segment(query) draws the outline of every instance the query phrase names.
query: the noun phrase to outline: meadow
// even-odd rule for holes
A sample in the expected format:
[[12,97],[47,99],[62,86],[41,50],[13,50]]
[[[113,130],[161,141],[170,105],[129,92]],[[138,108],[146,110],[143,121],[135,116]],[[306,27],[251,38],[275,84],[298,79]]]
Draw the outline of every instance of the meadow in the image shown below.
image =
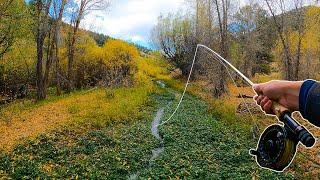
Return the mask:
[[[1,138],[0,173],[2,178],[25,179],[32,179],[36,178],[45,179],[51,178],[74,179],[127,179],[134,174],[138,174],[137,179],[155,179],[162,178],[179,179],[184,178],[201,179],[205,178],[218,179],[250,179],[293,179],[295,168],[283,173],[274,173],[268,170],[260,169],[248,152],[249,148],[254,148],[257,140],[253,138],[251,129],[253,122],[246,114],[240,115],[235,113],[235,105],[240,101],[231,95],[218,100],[213,100],[207,92],[199,89],[201,83],[192,85],[173,120],[160,127],[160,134],[164,140],[164,151],[157,159],[150,160],[154,148],[159,147],[159,142],[151,133],[151,123],[156,111],[161,107],[165,108],[163,120],[169,117],[179,100],[184,84],[184,79],[174,79],[170,73],[173,67],[164,60],[153,56],[147,58],[140,58],[136,60],[138,71],[135,75],[135,85],[131,87],[107,88],[97,88],[79,91],[59,97],[52,95],[45,101],[35,102],[31,100],[20,100],[4,107],[0,112],[6,116],[1,116]],[[159,80],[166,86],[159,86]],[[236,94],[235,90],[231,90],[230,94]]]

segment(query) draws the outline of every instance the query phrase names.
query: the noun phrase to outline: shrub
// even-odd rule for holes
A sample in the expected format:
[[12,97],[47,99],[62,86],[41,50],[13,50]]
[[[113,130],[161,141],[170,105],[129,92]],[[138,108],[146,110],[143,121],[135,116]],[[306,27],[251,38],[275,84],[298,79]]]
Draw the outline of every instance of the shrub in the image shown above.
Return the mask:
[[139,53],[137,49],[133,46],[123,41],[117,40],[108,40],[103,47],[100,47],[91,39],[84,40],[85,44],[78,47],[77,57],[80,61],[76,64],[76,84],[77,88],[83,88],[83,87],[100,85],[105,86],[123,86],[121,85],[130,86],[132,79],[132,75],[136,70],[136,66],[133,60],[139,57]]

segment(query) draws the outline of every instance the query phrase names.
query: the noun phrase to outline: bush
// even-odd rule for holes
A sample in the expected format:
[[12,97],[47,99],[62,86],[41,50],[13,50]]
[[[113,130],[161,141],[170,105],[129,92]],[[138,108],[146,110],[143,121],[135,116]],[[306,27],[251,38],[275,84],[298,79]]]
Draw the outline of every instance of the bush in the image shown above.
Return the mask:
[[86,45],[79,47],[77,57],[80,61],[76,64],[76,82],[77,88],[83,88],[83,87],[100,85],[107,86],[123,86],[121,85],[130,86],[132,79],[132,74],[136,71],[136,67],[133,60],[139,57],[139,53],[136,47],[132,46],[125,42],[118,40],[108,40],[103,47],[100,47],[93,42],[93,40],[88,40]]

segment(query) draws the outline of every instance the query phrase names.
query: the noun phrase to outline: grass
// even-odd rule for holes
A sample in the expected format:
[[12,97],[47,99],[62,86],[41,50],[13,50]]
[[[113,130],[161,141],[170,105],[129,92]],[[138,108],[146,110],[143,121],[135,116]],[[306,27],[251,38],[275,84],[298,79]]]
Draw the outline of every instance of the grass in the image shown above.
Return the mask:
[[[149,101],[148,96],[149,93],[153,92],[153,88],[148,86],[141,86],[137,87],[128,88],[108,89],[110,90],[99,89],[86,93],[77,93],[52,101],[42,102],[42,105],[36,105],[24,109],[23,106],[19,112],[15,110],[17,106],[16,104],[12,105],[14,108],[9,107],[4,110],[6,118],[10,119],[9,123],[2,123],[0,126],[0,132],[1,138],[0,145],[5,149],[10,150],[21,138],[30,137],[35,137],[41,133],[55,129],[61,125],[66,123],[73,124],[82,124],[89,123],[98,126],[105,126],[112,123],[129,122],[133,120],[138,120],[144,118],[144,111],[141,110],[142,107],[148,106]],[[110,94],[114,94],[111,98]]]

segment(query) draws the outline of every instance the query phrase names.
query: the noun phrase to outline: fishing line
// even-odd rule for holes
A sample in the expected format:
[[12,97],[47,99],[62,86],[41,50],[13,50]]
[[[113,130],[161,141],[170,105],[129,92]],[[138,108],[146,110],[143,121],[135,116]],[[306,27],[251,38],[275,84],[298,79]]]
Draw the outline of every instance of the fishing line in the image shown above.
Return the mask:
[[[222,57],[217,53],[208,47],[204,45],[200,44],[198,44],[194,55],[191,67],[186,84],[184,90],[180,99],[174,111],[169,117],[167,120],[158,125],[159,126],[163,125],[169,122],[173,117],[176,113],[180,106],[184,98],[186,92],[189,85],[194,66],[198,52],[198,49],[201,47],[207,50],[209,55],[215,59],[226,68],[227,72],[235,86],[239,94],[240,90],[237,85],[229,70],[229,68],[226,64],[230,66],[233,70],[237,72],[237,76],[238,75],[243,78],[248,85],[253,86],[253,82],[244,75],[236,68],[230,63]],[[254,122],[254,119],[249,107],[243,97],[241,97],[242,100],[248,110],[251,117]],[[216,58],[213,57],[215,56]],[[209,53],[210,51],[210,55]]]

